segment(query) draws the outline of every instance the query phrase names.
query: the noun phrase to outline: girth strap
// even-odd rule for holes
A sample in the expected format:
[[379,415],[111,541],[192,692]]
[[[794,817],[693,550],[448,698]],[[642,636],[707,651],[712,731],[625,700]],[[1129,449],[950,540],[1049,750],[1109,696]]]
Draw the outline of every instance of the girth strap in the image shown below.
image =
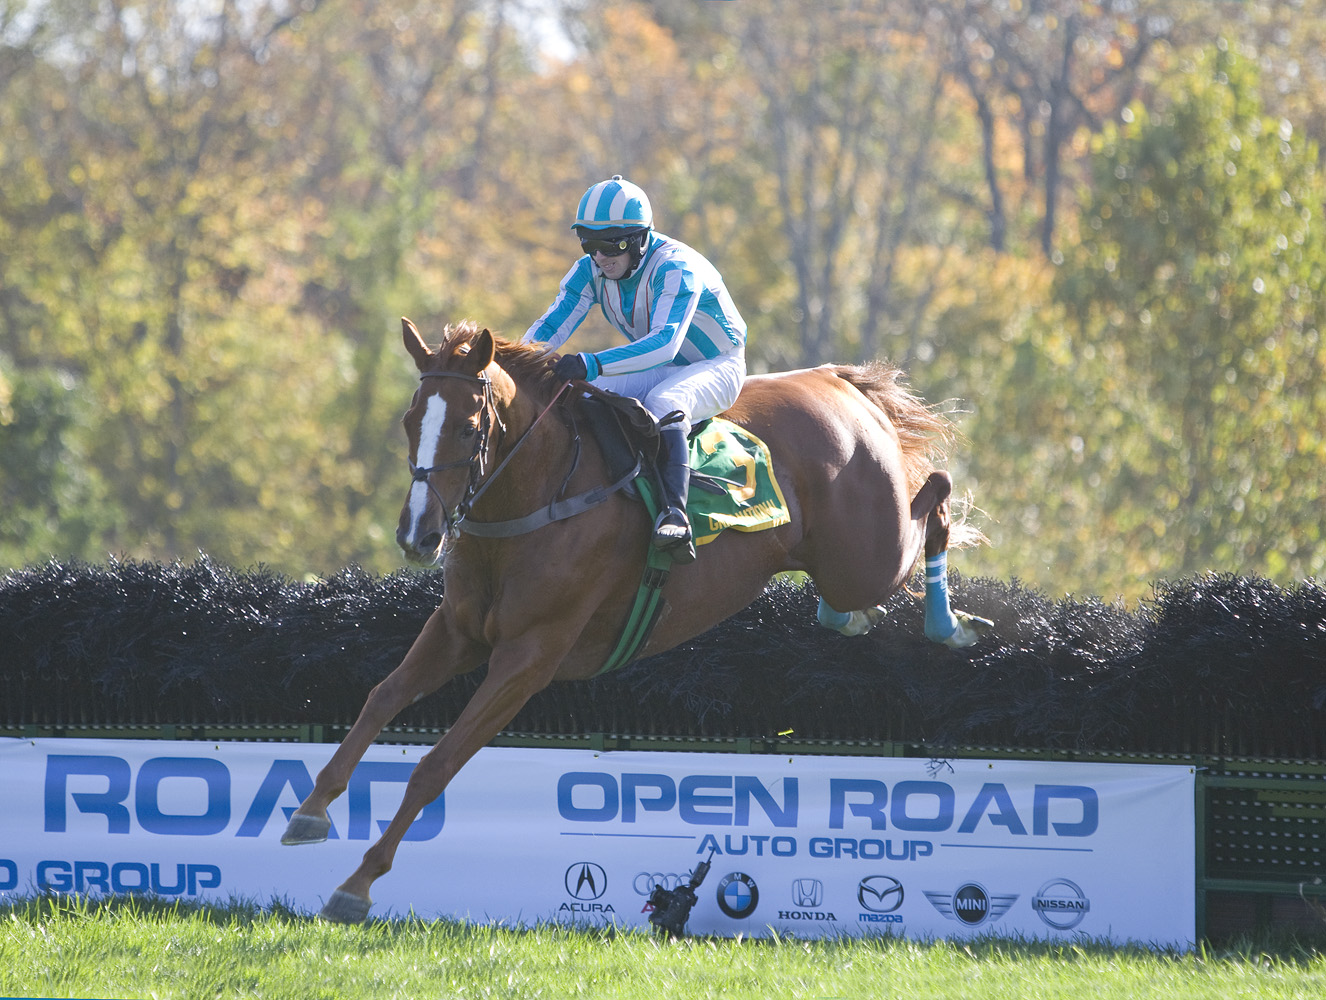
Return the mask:
[[668,578],[674,560],[668,552],[654,547],[651,542],[648,546],[647,563],[639,589],[618,643],[596,676],[611,672],[630,663],[644,646],[652,632],[663,607],[661,591]]

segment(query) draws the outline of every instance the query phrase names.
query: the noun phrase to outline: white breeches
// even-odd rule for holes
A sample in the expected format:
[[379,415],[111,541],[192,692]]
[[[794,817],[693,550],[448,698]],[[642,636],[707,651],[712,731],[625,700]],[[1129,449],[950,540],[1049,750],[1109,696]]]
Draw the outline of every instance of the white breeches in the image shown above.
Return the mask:
[[646,371],[615,376],[602,376],[594,381],[594,386],[622,395],[637,398],[657,419],[675,410],[683,411],[689,424],[717,415],[735,404],[746,375],[744,351],[679,366],[664,365]]

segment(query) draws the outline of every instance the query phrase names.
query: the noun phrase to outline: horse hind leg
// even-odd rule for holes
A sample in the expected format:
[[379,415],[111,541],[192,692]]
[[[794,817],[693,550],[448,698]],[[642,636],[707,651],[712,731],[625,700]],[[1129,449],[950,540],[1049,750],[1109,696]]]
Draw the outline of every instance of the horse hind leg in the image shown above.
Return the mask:
[[[941,552],[946,547],[948,530],[947,501],[952,489],[951,479],[946,472],[933,472],[910,504],[911,521],[925,523],[927,531],[926,540],[928,546],[932,535],[938,537],[937,532],[943,532],[943,539],[939,543]],[[834,608],[821,597],[817,608],[817,621],[823,626],[850,637],[866,634],[886,617],[887,611],[881,604],[859,610],[841,611]],[[929,519],[931,512],[941,508],[944,512],[943,522],[932,525]]]
[[[942,498],[926,513],[924,615],[924,632],[927,638],[954,648],[963,648],[976,644],[994,625],[989,620],[951,608],[948,587],[947,551],[951,526],[951,518],[947,490]],[[926,492],[924,487],[913,504],[913,517],[918,516],[918,503]],[[926,488],[932,487],[933,475]]]
[[833,608],[821,597],[818,602],[817,621],[825,627],[837,631],[845,636],[857,636],[865,634],[875,627],[888,613],[883,606],[877,605],[866,609],[841,612]]

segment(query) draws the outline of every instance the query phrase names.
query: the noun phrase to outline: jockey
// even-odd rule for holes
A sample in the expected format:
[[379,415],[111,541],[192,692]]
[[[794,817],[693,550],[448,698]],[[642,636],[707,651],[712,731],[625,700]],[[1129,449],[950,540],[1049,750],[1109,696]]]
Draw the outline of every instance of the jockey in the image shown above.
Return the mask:
[[687,436],[694,423],[716,415],[734,405],[746,375],[745,354],[746,326],[715,267],[697,251],[654,230],[652,209],[645,191],[618,175],[590,187],[581,198],[573,226],[584,252],[562,279],[559,293],[545,314],[524,333],[522,343],[544,343],[553,352],[571,336],[595,304],[630,343],[597,352],[562,355],[553,369],[560,378],[592,380],[600,388],[638,399],[660,422],[662,509],[654,526],[653,545],[670,551],[675,562],[689,562],[696,557],[686,506],[689,478]]

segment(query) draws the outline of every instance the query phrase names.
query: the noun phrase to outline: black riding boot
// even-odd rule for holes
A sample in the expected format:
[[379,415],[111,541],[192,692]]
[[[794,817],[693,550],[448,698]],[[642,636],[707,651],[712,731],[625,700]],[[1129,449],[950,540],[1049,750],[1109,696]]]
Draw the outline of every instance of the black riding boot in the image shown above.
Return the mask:
[[690,473],[688,457],[687,428],[683,422],[661,426],[659,433],[660,440],[659,469],[663,487],[662,508],[654,526],[653,543],[655,547],[669,551],[674,563],[688,563],[694,561],[696,554],[691,527],[686,512],[686,500],[688,492]]

